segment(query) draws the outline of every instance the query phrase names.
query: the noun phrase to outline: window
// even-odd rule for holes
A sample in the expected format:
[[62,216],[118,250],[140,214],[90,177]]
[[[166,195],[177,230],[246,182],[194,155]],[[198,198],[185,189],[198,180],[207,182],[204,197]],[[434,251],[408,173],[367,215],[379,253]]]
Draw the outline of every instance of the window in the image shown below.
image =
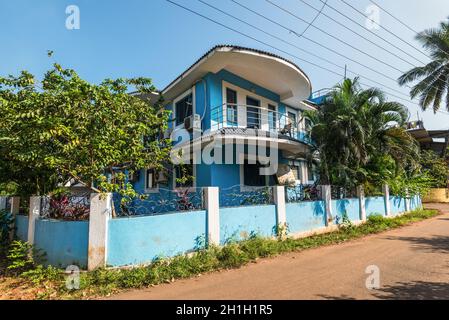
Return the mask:
[[246,160],[243,166],[243,182],[245,186],[252,186],[256,187],[265,186],[272,186],[276,184],[276,179],[275,175],[270,176],[260,175],[260,169],[265,167],[258,162],[255,164],[248,164]]
[[246,97],[247,111],[247,128],[259,129],[261,128],[260,117],[260,101],[250,97]]
[[154,170],[155,169],[147,169],[146,172],[145,185],[145,189],[154,189],[158,187],[156,180],[156,174]]
[[311,163],[307,163],[307,173],[308,181],[314,181],[314,172],[313,172],[314,170],[313,165]]
[[[191,164],[187,164],[180,166],[176,166],[174,171],[175,175],[174,177],[175,181],[175,187],[178,188],[186,188],[193,187],[194,170],[193,169],[194,166]],[[182,181],[178,180],[182,179]]]
[[179,100],[175,103],[175,119],[176,126],[178,126],[184,123],[184,119],[192,115],[193,114],[192,93],[190,93],[183,98]]
[[237,113],[237,92],[231,89],[227,88],[226,91],[226,98],[227,106],[226,110],[227,124],[232,126],[236,126],[238,124]]
[[296,181],[300,181],[302,180],[301,177],[301,167],[299,166],[294,165],[290,167],[292,168],[291,169],[295,178]]
[[277,128],[277,120],[276,107],[272,105],[268,105],[268,114],[269,130],[271,131],[275,131]]

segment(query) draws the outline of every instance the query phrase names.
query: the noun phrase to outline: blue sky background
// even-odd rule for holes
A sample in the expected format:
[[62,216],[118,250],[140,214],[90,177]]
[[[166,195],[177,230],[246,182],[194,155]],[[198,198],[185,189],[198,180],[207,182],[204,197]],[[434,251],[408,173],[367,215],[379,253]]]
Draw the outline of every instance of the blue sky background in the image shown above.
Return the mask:
[[[0,75],[15,74],[24,69],[40,76],[50,67],[53,60],[47,57],[47,50],[54,50],[54,59],[66,67],[75,68],[83,78],[93,82],[99,82],[106,78],[146,76],[152,78],[157,88],[163,88],[215,44],[234,44],[266,50],[279,54],[297,63],[311,78],[314,90],[331,87],[343,77],[335,75],[212,23],[172,5],[164,0],[130,0],[126,1],[90,0],[0,0]],[[313,52],[343,67],[346,63],[350,70],[407,94],[407,89],[398,87],[396,83],[324,49],[252,14],[228,0],[204,0],[295,45]],[[449,0],[376,0],[380,5],[418,31],[436,26],[449,16]],[[195,0],[173,0],[190,8],[301,58],[343,74],[342,70],[319,60],[232,19]],[[354,34],[324,16],[319,16],[314,25],[387,62],[404,71],[410,69],[411,65],[395,57]],[[400,73],[356,51],[311,27],[305,35],[377,70],[396,79]],[[264,0],[237,0],[300,34],[308,26],[271,5]],[[449,115],[447,111],[435,114],[431,111],[421,112],[415,103],[392,98],[408,106],[413,120],[419,115],[425,122],[426,127],[434,129],[449,129]],[[327,7],[323,12],[415,65],[420,63],[397,50]],[[403,39],[418,47],[414,34],[382,11],[380,18],[381,24]],[[299,0],[270,0],[310,22],[317,13]],[[79,6],[81,15],[81,30],[67,30],[65,26],[65,8],[73,4]],[[398,46],[422,62],[427,62],[428,58],[383,30],[373,30],[380,36]],[[329,4],[364,25],[366,19],[338,0],[327,0]],[[368,0],[345,0],[362,11],[371,4]],[[303,0],[318,9],[324,4],[319,0]]]

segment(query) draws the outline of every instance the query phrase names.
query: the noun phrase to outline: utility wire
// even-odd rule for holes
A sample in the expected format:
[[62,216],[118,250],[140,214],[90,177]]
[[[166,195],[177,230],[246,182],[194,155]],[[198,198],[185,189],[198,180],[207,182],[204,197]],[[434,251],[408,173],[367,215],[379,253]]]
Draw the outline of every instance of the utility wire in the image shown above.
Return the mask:
[[[385,74],[376,69],[358,61],[349,57],[348,56],[337,51],[315,40],[303,35],[302,38],[307,40],[317,45],[345,59],[355,63],[385,78],[397,83],[397,79],[396,79]],[[284,29],[290,33],[298,37],[299,35],[297,32],[262,14],[234,0],[230,0],[241,7],[266,20]]]
[[395,16],[385,9],[378,4],[374,1],[370,0],[371,4],[372,3],[390,16],[398,22],[408,29],[412,32],[416,34],[419,34],[419,32],[418,32]]
[[325,1],[322,6],[321,9],[316,9],[318,12],[311,22],[308,25],[300,35],[299,35],[300,37],[304,35],[307,31],[315,22],[320,15],[323,14],[323,11],[328,1],[329,0],[325,0]]
[[[340,77],[343,75],[330,69],[321,66],[317,64],[301,58],[295,55],[274,46],[247,34],[233,28],[213,19],[206,16],[200,13],[171,0],[165,0],[168,2],[191,13],[209,21],[241,35],[259,43],[292,57],[321,69],[327,71]],[[419,106],[412,101],[397,96],[386,91],[384,92],[389,95],[405,101],[414,105]],[[371,87],[363,83],[359,83],[364,86]],[[442,113],[449,114],[441,111]]]
[[363,76],[356,72],[346,68],[328,59],[322,57],[295,44],[285,40],[278,36],[268,32],[235,16],[203,0],[196,0],[211,8],[248,26],[273,38],[284,43],[289,45],[303,52],[343,70],[347,70],[349,72],[366,80],[376,84],[387,88],[408,98],[408,95],[396,89],[389,87],[382,83],[371,79],[367,77]]
[[[366,52],[347,42],[318,27],[314,26],[312,26],[316,29],[336,40],[369,57],[391,68],[401,73],[403,75],[404,71],[391,64],[380,59]],[[286,9],[275,3],[270,0],[265,0],[265,1],[278,8],[284,12],[299,20],[300,21],[307,23],[304,19]],[[237,1],[233,0],[231,1],[235,2]]]
[[[414,59],[420,63],[425,64],[425,63],[403,49],[369,29],[365,26],[349,16],[327,3],[327,1],[317,0],[323,3],[323,5],[338,13],[340,15],[351,21],[355,24],[366,30],[389,45],[395,48],[410,57]],[[332,17],[323,13],[321,14],[325,16],[354,33],[356,34],[380,48],[398,57],[398,56],[387,49],[377,44],[356,32],[344,24],[336,20]],[[298,0],[315,10],[319,10],[313,6],[303,0]],[[413,66],[417,66],[405,60],[400,57],[398,58]]]
[[427,54],[421,50],[417,48],[413,45],[407,41],[396,35],[395,33],[384,27],[364,13],[346,1],[344,0],[339,0],[342,2],[367,19],[368,19],[390,34],[402,42],[406,44],[415,50],[428,58],[430,57]]

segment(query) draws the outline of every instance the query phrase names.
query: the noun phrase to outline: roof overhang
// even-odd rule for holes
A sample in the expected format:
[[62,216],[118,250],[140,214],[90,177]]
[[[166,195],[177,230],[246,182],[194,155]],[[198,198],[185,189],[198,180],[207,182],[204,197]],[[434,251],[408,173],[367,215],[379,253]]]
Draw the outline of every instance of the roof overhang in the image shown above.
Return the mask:
[[279,56],[266,52],[258,50],[234,46],[217,46],[207,53],[181,75],[170,84],[161,92],[167,102],[172,100],[187,90],[197,81],[209,73],[216,73],[223,69],[235,74],[251,82],[269,90],[279,95],[282,102],[292,106],[298,106],[302,101],[307,99],[310,95],[312,90],[310,81],[306,74],[297,66],[293,63]]

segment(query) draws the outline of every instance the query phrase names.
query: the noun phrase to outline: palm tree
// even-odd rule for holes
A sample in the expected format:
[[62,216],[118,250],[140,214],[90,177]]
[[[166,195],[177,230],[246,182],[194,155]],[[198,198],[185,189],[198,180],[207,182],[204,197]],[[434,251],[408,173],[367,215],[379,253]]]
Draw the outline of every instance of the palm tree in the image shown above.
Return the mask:
[[318,111],[306,113],[313,123],[312,132],[312,138],[315,143],[315,147],[320,159],[320,178],[322,184],[334,184],[346,186],[354,186],[367,180],[374,160],[388,153],[398,167],[404,167],[417,159],[417,144],[403,127],[408,117],[407,109],[399,103],[386,101],[384,93],[378,89],[372,88],[362,91],[357,78],[353,80],[348,79],[335,87],[335,89]]
[[424,66],[413,68],[400,77],[398,81],[401,86],[414,81],[421,79],[421,81],[411,88],[410,95],[413,100],[418,95],[420,99],[419,103],[422,109],[426,110],[432,103],[435,114],[439,109],[444,95],[446,95],[446,107],[449,111],[449,23],[442,22],[439,29],[430,29],[420,33],[416,38],[424,47],[430,51],[430,57],[434,60]]

